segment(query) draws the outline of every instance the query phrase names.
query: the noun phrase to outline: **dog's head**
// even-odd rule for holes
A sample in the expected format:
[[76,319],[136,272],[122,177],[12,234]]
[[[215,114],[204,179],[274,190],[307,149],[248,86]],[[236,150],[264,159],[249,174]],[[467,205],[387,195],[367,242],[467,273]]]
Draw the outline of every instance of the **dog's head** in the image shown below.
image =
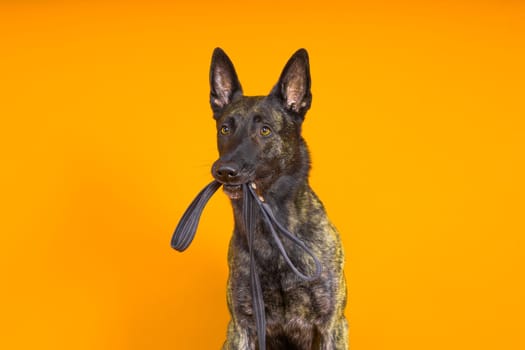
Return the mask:
[[289,60],[283,70],[277,83],[268,96],[244,96],[241,85],[231,61],[222,49],[218,48],[213,52],[210,73],[210,101],[217,127],[218,147],[220,158],[213,164],[212,173],[216,180],[224,184],[224,190],[233,200],[241,197],[241,183],[254,182],[261,191],[267,190],[281,178],[300,176],[305,176],[309,166],[308,152],[301,136],[301,126],[305,115],[311,104],[309,61],[307,51],[303,49],[298,50]]

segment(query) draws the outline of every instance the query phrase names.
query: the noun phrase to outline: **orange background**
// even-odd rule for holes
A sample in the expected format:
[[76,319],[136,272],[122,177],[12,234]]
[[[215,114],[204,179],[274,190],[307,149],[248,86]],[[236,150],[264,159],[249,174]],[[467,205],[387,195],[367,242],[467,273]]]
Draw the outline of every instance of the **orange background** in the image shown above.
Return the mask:
[[233,59],[247,95],[265,94],[271,89],[289,56],[301,46],[310,52],[314,101],[303,128],[313,156],[312,184],[341,232],[346,250],[352,349],[358,350],[381,349],[525,349],[524,131],[525,105],[525,5],[518,0],[456,1],[366,1],[290,1],[124,2],[0,1],[0,91],[2,187],[0,349],[218,349],[223,342],[228,318],[225,299],[227,246],[233,221],[227,197],[219,193],[209,202],[194,243],[184,255],[171,250],[169,243],[173,228],[190,201],[210,179],[210,165],[216,158],[214,124],[208,102],[208,68],[213,47],[222,46]]

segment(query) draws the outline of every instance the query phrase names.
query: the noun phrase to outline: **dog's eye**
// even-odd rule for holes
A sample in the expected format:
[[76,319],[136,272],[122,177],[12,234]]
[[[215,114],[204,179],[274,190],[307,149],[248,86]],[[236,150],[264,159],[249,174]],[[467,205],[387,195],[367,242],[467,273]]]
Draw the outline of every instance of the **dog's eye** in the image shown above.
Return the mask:
[[229,135],[231,131],[229,127],[225,125],[223,125],[220,130],[220,133],[223,135]]
[[263,126],[260,130],[260,134],[263,136],[269,136],[272,132],[270,128],[266,126]]

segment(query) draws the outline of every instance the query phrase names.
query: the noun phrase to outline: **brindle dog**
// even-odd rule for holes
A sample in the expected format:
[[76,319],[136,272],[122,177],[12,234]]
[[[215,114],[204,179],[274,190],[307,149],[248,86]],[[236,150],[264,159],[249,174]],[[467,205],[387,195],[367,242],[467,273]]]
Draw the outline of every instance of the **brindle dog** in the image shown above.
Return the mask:
[[[213,54],[210,73],[211,92],[210,100],[217,126],[220,158],[213,164],[212,173],[215,179],[223,184],[224,192],[230,197],[234,212],[235,226],[229,249],[229,274],[227,296],[231,319],[223,349],[257,349],[257,332],[253,313],[250,274],[250,258],[246,230],[243,223],[242,200],[243,193],[241,184],[255,182],[258,195],[270,206],[278,220],[309,247],[322,264],[322,274],[313,281],[302,281],[284,261],[271,237],[267,224],[260,218],[256,222],[254,238],[255,260],[262,287],[266,319],[266,343],[268,349],[348,349],[347,322],[344,315],[346,300],[346,285],[343,271],[344,257],[339,234],[328,218],[321,202],[309,186],[308,179],[310,160],[306,144],[301,135],[301,128],[305,115],[311,104],[309,61],[307,51],[301,48],[288,61],[278,82],[268,96],[245,97],[233,65],[223,50],[216,48]],[[291,259],[298,269],[311,275],[315,269],[314,261],[296,246],[285,240],[285,247]]]

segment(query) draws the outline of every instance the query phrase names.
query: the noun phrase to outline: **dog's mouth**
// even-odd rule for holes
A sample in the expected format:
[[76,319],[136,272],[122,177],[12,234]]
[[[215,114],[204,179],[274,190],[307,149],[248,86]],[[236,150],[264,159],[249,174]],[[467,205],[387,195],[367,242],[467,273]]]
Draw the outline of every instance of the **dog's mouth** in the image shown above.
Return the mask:
[[226,195],[231,199],[233,200],[237,200],[241,198],[243,193],[241,184],[233,185],[223,184],[223,190]]
[[[240,200],[243,196],[243,189],[242,187],[243,183],[229,184],[223,183],[223,191],[230,199],[235,200]],[[246,183],[251,183],[253,187],[256,191],[259,197],[262,198],[261,193],[262,195],[263,188],[267,185],[267,181],[271,175],[263,175],[265,176],[260,176],[256,179],[247,181]]]

